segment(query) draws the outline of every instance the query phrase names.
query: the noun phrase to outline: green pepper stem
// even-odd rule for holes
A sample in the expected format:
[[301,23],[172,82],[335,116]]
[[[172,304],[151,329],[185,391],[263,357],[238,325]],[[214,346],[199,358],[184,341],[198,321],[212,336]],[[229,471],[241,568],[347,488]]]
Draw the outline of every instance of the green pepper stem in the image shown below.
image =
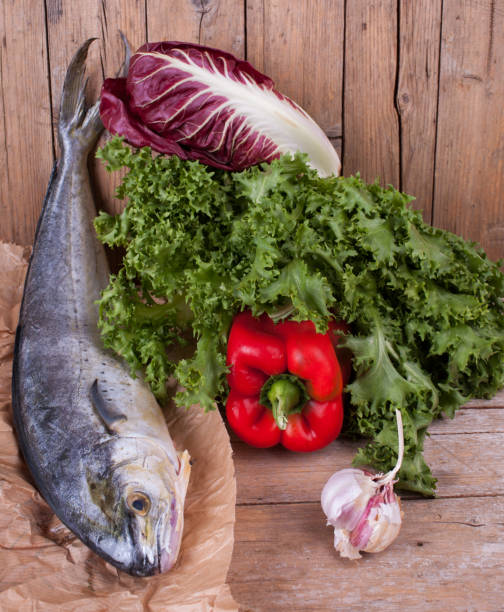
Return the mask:
[[300,391],[299,386],[292,382],[284,379],[277,379],[271,386],[267,395],[272,407],[272,411],[274,419],[279,429],[284,430],[287,428],[288,418],[291,411],[300,403]]

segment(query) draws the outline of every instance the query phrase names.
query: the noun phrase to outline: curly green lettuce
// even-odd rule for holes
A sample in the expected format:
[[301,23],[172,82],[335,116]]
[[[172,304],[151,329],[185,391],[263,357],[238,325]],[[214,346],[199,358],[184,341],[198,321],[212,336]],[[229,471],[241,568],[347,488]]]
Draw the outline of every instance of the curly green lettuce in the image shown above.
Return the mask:
[[[116,194],[128,202],[120,216],[98,215],[95,224],[98,236],[106,245],[126,248],[121,270],[112,278],[100,301],[100,324],[103,341],[129,363],[133,373],[141,370],[160,400],[165,396],[167,378],[174,375],[185,389],[175,399],[181,405],[198,403],[210,410],[226,392],[225,348],[228,330],[234,314],[248,307],[256,314],[285,312],[297,320],[311,319],[322,332],[334,312],[350,323],[352,332],[344,341],[353,353],[355,376],[347,388],[350,399],[345,425],[347,434],[367,437],[371,441],[358,452],[354,463],[386,471],[394,465],[397,456],[396,407],[402,410],[405,436],[405,455],[397,486],[432,496],[436,482],[422,455],[425,434],[431,421],[443,414],[452,417],[456,409],[472,397],[489,397],[504,385],[504,275],[480,248],[450,233],[425,225],[419,212],[409,206],[412,198],[390,187],[364,183],[359,176],[320,178],[302,155],[287,156],[234,174],[173,157],[153,156],[148,147],[134,152],[115,137],[99,153],[110,171],[129,168]],[[181,360],[169,356],[190,332],[197,341],[195,353]]]

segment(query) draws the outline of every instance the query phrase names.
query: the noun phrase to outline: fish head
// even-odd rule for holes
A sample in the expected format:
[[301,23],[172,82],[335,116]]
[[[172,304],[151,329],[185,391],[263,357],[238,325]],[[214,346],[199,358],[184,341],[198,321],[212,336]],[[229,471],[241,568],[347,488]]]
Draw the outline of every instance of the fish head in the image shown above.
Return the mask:
[[183,506],[177,496],[175,488],[169,489],[165,487],[163,481],[154,474],[142,469],[135,470],[132,465],[129,469],[124,470],[125,484],[122,495],[124,507],[124,513],[131,544],[131,561],[128,571],[137,575],[148,575],[165,572],[171,569],[178,557],[183,529]]
[[[181,544],[184,519],[184,504],[190,469],[189,458],[187,451],[176,457],[176,462],[169,460],[162,449],[149,441],[136,440],[127,453],[120,453],[107,478],[102,480],[108,492],[100,498],[96,500],[111,524],[115,537],[115,543],[103,542],[100,552],[109,558],[117,567],[135,576],[148,576],[169,571],[177,560]],[[104,545],[111,546],[111,551],[102,550]]]

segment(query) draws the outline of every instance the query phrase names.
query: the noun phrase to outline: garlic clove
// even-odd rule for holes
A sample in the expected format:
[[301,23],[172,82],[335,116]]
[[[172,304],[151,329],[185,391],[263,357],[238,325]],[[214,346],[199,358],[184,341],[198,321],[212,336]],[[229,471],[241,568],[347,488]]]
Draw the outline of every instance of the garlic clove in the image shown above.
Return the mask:
[[400,508],[400,499],[393,493],[392,485],[388,485],[390,490],[377,493],[370,498],[361,519],[354,529],[336,528],[334,535],[334,547],[342,557],[353,559],[361,558],[360,551],[370,552],[380,552],[386,549],[395,539],[399,533],[403,514]]
[[400,507],[400,499],[392,491],[393,500],[388,502],[384,502],[375,507],[368,520],[372,527],[372,532],[366,547],[361,549],[367,552],[380,552],[384,550],[395,540],[399,533],[402,521],[403,513]]

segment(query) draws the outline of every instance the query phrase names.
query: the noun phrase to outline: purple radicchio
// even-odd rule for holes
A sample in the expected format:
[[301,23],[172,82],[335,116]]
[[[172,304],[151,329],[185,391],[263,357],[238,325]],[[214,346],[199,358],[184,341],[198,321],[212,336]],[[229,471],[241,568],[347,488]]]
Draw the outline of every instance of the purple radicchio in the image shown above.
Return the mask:
[[307,154],[310,164],[323,176],[340,174],[340,163],[337,153],[322,130],[308,114],[292,100],[277,91],[272,80],[256,70],[249,63],[223,51],[194,44],[175,42],[146,43],[132,57],[126,78],[106,79],[102,89],[100,112],[103,123],[111,133],[121,135],[132,145],[137,147],[148,146],[158,152],[177,155],[183,159],[196,160],[215,167],[230,170],[241,170],[261,162],[270,161],[284,153],[300,151]]

